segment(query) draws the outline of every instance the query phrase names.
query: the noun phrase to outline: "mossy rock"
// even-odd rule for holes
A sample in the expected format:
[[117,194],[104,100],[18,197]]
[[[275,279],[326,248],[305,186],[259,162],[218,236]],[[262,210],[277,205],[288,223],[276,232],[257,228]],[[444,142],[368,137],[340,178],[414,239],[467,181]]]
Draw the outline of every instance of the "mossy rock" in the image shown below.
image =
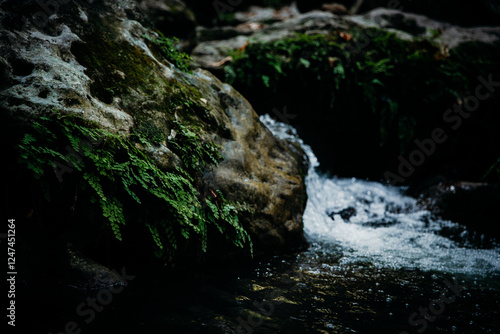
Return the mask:
[[[304,246],[301,216],[305,207],[303,152],[292,150],[283,142],[275,138],[260,122],[252,107],[241,95],[206,72],[178,65],[189,58],[175,50],[162,50],[166,38],[144,27],[139,21],[148,22],[129,2],[121,1],[117,4],[98,3],[95,7],[88,4],[69,3],[61,7],[57,17],[41,32],[32,25],[25,26],[10,40],[2,40],[2,50],[10,50],[2,60],[2,72],[7,80],[2,95],[2,130],[11,137],[7,154],[16,164],[11,167],[12,177],[6,188],[10,196],[8,206],[17,212],[28,227],[40,223],[54,233],[46,238],[58,244],[70,242],[84,253],[110,265],[109,259],[130,258],[139,263],[153,261],[153,253],[171,265],[175,259],[195,258],[207,251],[210,256],[251,256],[249,232],[257,253],[288,250]],[[69,168],[61,183],[51,169],[56,162]],[[13,27],[3,25],[19,16],[18,12],[6,12],[1,30],[6,33]],[[271,196],[277,193],[290,194],[290,202],[273,203]],[[255,229],[255,219],[266,222],[266,230]],[[20,200],[25,194],[21,189],[31,189],[28,201]],[[81,148],[89,136],[97,141]],[[25,154],[21,157],[16,145],[21,142]],[[27,71],[18,71],[17,66],[21,62],[30,66],[22,66]],[[275,239],[261,237],[270,231]],[[138,254],[146,255],[147,261],[140,260]],[[204,219],[197,212],[209,213]],[[74,191],[78,192],[76,205]]]

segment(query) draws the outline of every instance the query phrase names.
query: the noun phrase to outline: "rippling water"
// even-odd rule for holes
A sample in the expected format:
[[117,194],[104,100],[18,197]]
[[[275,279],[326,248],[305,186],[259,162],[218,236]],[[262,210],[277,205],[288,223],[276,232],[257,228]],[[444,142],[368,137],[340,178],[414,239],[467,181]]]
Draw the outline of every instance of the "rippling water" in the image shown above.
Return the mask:
[[489,249],[479,249],[481,245],[469,243],[469,231],[456,223],[433,218],[430,212],[419,207],[416,199],[403,195],[403,189],[382,184],[355,179],[342,179],[319,175],[316,169],[319,164],[311,148],[302,142],[293,128],[285,124],[274,121],[269,115],[261,116],[262,122],[278,137],[300,142],[309,157],[311,164],[306,181],[308,196],[308,202],[304,216],[305,232],[311,242],[320,242],[325,250],[341,251],[343,255],[340,263],[353,263],[365,261],[377,266],[396,269],[405,268],[415,268],[423,270],[435,270],[452,273],[486,274],[500,274],[500,248],[494,241],[488,240]]

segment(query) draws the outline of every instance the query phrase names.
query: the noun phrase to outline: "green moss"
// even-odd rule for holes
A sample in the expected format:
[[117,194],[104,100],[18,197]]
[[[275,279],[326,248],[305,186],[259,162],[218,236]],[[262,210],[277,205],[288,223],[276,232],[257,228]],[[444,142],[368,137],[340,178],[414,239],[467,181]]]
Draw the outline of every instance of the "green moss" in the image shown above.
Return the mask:
[[[142,50],[135,46],[125,42],[116,43],[114,29],[107,29],[105,34],[86,36],[85,43],[73,44],[72,51],[76,57],[78,62],[86,68],[85,72],[92,80],[90,87],[91,94],[106,103],[111,103],[116,96],[122,100],[121,107],[134,117],[134,133],[142,133],[147,140],[155,145],[165,141],[167,133],[163,129],[169,129],[173,124],[174,114],[190,125],[194,125],[206,127],[205,121],[212,122],[208,107],[201,102],[202,95],[196,88],[186,83],[182,83],[175,79],[166,79],[158,74],[161,70],[158,64]],[[161,36],[157,39],[148,38],[152,51],[159,53],[160,60],[163,56],[184,70],[188,70],[188,58],[183,54],[172,49],[175,41]],[[137,107],[136,98],[130,99],[134,91],[138,92],[147,102],[146,107]]]
[[149,35],[144,36],[149,42],[149,46],[157,56],[161,56],[160,59],[164,58],[174,65],[179,69],[186,72],[191,72],[190,66],[192,62],[191,57],[185,53],[178,50],[179,40],[175,37],[165,37],[161,32],[157,32],[157,36],[153,37]]
[[[129,94],[134,90],[147,96],[156,94],[172,96],[173,100],[168,106],[176,106],[181,103],[188,103],[189,99],[178,100],[176,94],[170,94],[168,87],[177,90],[181,85],[175,85],[174,80],[167,82],[157,74],[162,71],[160,66],[140,48],[127,42],[116,42],[118,33],[109,24],[98,34],[85,34],[83,43],[73,43],[71,50],[80,64],[86,68],[85,73],[91,78],[90,93],[105,103],[111,103],[114,97],[121,97]],[[190,72],[190,57],[176,49],[177,40],[173,38],[167,38],[160,34],[158,38],[145,36],[151,50],[158,58],[167,60],[183,71]],[[128,110],[132,114],[135,110]],[[163,91],[166,85],[167,89]]]
[[137,128],[138,137],[144,138],[147,142],[156,145],[160,144],[166,140],[166,133],[157,126],[150,120],[148,119],[143,122],[140,122]]
[[153,94],[155,89],[155,71],[159,70],[158,66],[138,47],[125,42],[119,43],[113,42],[113,32],[112,31],[96,36],[91,36],[83,43],[74,43],[72,47],[72,52],[76,57],[78,62],[87,69],[85,72],[92,80],[90,87],[91,94],[106,103],[111,103],[114,96],[119,96],[128,92],[132,89],[139,90],[146,94]]

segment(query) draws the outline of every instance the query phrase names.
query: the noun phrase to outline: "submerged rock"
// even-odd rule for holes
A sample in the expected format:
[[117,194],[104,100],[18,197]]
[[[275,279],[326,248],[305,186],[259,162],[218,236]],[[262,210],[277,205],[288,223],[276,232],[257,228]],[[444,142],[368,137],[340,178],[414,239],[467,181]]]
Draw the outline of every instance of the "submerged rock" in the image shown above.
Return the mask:
[[120,273],[113,271],[94,261],[84,256],[77,251],[73,250],[71,245],[68,246],[68,258],[69,260],[68,267],[61,270],[62,274],[57,279],[61,281],[69,286],[77,289],[83,291],[106,289],[117,286],[125,286],[129,284],[125,278],[120,276]]
[[337,212],[331,212],[326,214],[333,220],[335,220],[335,215],[340,215],[341,218],[346,222],[350,221],[351,217],[355,216],[357,214],[357,210],[353,207],[349,207],[347,208]]

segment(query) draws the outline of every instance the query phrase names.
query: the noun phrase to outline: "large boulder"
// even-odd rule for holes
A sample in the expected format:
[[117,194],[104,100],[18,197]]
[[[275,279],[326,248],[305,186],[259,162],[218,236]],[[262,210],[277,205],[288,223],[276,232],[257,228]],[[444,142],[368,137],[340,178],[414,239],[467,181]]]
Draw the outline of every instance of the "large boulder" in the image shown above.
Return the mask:
[[[110,249],[99,241],[107,227],[97,224],[101,219],[88,209],[93,203],[81,203],[85,198],[68,189],[68,182],[61,182],[61,194],[74,194],[62,197],[61,212],[55,212],[56,217],[47,216],[39,201],[43,194],[33,193],[35,186],[16,164],[18,153],[15,147],[30,125],[55,113],[79,117],[110,133],[126,138],[139,131],[151,138],[159,138],[152,146],[134,143],[159,169],[167,172],[186,167],[168,140],[180,134],[171,125],[179,123],[186,127],[187,135],[221,146],[222,161],[217,165],[208,163],[199,174],[193,174],[193,187],[199,189],[201,197],[211,196],[213,201],[219,200],[217,190],[232,202],[246,203],[249,213],[240,216],[240,223],[251,234],[256,254],[295,249],[304,246],[302,215],[306,200],[304,178],[307,164],[303,151],[294,144],[278,139],[264,126],[248,101],[234,89],[203,70],[179,69],[182,59],[166,60],[150,40],[159,37],[143,26],[150,21],[136,6],[135,1],[74,1],[55,7],[45,8],[34,1],[3,1],[0,6],[0,73],[2,77],[0,96],[2,135],[8,136],[6,154],[13,163],[2,190],[9,197],[6,205],[23,223],[23,231],[50,236],[50,240],[59,243],[73,242],[80,250],[93,252],[99,258],[97,249]],[[208,248],[218,249],[219,256],[234,253],[227,244],[215,237],[208,240]],[[189,142],[181,142],[176,149],[189,148]],[[141,5],[156,6],[151,2],[143,1]],[[149,238],[146,233],[136,237]],[[139,223],[127,220],[130,225]]]
[[[486,25],[493,26],[498,26],[500,15],[500,3],[496,0],[481,0],[477,1],[459,0],[423,0],[419,1],[407,0],[396,0],[392,1],[382,0],[339,0],[334,3],[341,4],[348,8],[351,13],[356,14],[363,14],[377,8],[396,9],[409,13],[424,15],[433,19],[463,26],[482,26]],[[332,2],[334,1],[316,0],[298,0],[297,4],[300,11],[304,12],[321,9],[326,2]]]
[[496,0],[481,0],[477,1],[459,0],[425,0],[421,1],[403,0],[394,1],[376,0],[364,0],[359,7],[359,12],[364,13],[379,7],[402,10],[409,13],[414,13],[427,16],[435,20],[443,21],[462,26],[498,26],[500,17],[500,3]]
[[500,27],[487,27],[483,26],[475,27],[463,27],[449,23],[432,19],[425,16],[416,14],[403,12],[398,10],[381,8],[377,8],[363,15],[357,15],[350,17],[350,21],[358,24],[363,27],[367,28],[371,27],[385,29],[399,33],[401,37],[406,39],[435,37],[435,41],[444,45],[450,48],[454,48],[460,45],[468,42],[472,42],[497,45],[500,41]]

